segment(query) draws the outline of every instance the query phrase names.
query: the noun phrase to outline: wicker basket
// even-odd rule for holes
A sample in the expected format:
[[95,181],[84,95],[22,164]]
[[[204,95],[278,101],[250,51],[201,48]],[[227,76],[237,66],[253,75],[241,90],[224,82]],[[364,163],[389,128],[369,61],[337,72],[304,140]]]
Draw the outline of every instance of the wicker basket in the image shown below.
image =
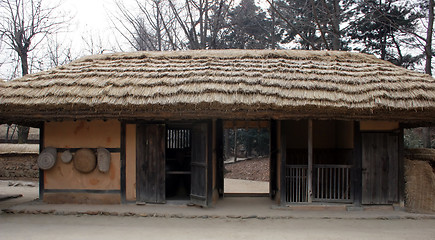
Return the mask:
[[98,148],[97,151],[97,157],[98,167],[99,171],[105,173],[109,171],[110,167],[111,155],[109,151],[107,149],[103,148]]
[[66,163],[70,163],[73,157],[70,151],[68,150],[64,151],[61,155],[61,158],[62,162]]
[[53,147],[48,147],[44,149],[39,155],[37,162],[40,169],[45,170],[51,169],[55,164],[57,156],[57,149]]
[[94,152],[90,149],[80,149],[76,151],[76,152],[73,159],[74,166],[76,170],[82,173],[89,173],[93,171],[95,169],[96,165],[96,157]]

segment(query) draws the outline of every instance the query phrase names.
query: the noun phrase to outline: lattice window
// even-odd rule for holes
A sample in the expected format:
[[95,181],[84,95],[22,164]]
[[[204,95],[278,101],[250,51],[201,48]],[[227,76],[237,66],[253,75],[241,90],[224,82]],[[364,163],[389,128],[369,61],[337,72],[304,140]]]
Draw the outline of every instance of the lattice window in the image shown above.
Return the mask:
[[179,149],[190,148],[191,134],[191,133],[190,129],[167,129],[167,148],[170,149]]

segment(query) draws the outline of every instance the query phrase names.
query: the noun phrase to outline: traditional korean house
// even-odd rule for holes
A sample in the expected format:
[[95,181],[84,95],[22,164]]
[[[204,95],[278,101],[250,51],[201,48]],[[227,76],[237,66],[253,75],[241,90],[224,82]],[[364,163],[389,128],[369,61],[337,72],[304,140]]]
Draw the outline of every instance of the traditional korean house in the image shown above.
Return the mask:
[[338,202],[358,205],[401,205],[404,201],[403,142],[403,126],[426,126],[435,123],[435,80],[430,76],[404,69],[366,54],[328,51],[245,50],[116,53],[85,57],[66,65],[0,84],[0,122],[24,124],[40,128],[40,198],[49,203],[126,203],[130,202],[163,203],[175,198],[203,206],[213,205],[223,193],[223,126],[255,121],[270,129],[270,197],[282,205],[319,202],[323,203]]

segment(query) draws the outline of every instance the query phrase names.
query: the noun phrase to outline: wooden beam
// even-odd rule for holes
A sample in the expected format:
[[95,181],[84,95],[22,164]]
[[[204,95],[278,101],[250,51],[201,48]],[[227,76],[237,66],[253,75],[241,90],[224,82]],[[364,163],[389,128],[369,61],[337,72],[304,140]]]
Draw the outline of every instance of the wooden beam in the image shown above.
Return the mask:
[[261,121],[247,120],[249,121],[241,120],[236,120],[232,121],[224,121],[224,128],[228,129],[229,128],[268,128],[269,126],[269,121]]
[[307,195],[308,193],[307,199],[308,203],[311,203],[312,201],[312,178],[313,158],[313,123],[312,119],[309,119],[308,122],[308,161],[307,180]]
[[228,120],[238,120],[242,115],[244,119],[250,119],[267,120],[273,117],[274,119],[297,120],[310,118],[323,119],[350,120],[380,120],[406,122],[414,122],[418,125],[425,125],[429,126],[434,124],[433,116],[433,112],[420,112],[418,114],[413,110],[407,111],[395,110],[375,111],[371,110],[351,111],[345,109],[329,108],[312,108],[270,109],[270,106],[264,106],[262,111],[249,109],[240,109],[228,112],[229,106],[222,106],[222,108],[208,108],[206,109],[194,108],[198,110],[186,110],[186,105],[181,107],[174,106],[163,109],[161,108],[139,108],[135,111],[127,111],[124,109],[116,106],[96,109],[89,108],[66,111],[70,106],[59,106],[56,108],[47,108],[44,111],[36,108],[31,109],[27,108],[22,111],[7,112],[3,112],[0,118],[0,122],[8,123],[24,121],[28,122],[72,120],[87,119],[116,119],[133,120],[137,119],[148,120],[164,120],[169,119],[188,120],[195,119],[202,120],[214,118],[220,118]]

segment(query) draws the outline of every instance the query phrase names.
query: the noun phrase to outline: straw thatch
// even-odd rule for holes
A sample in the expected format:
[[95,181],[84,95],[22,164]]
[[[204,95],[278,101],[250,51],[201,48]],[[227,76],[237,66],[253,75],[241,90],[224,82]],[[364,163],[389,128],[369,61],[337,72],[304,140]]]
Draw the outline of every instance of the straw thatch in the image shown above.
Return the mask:
[[434,121],[435,111],[435,82],[432,77],[404,69],[366,54],[328,51],[244,50],[208,50],[202,51],[121,53],[86,57],[75,61],[70,64],[0,84],[0,120],[6,121],[28,119],[37,121],[46,120],[83,118],[164,119],[217,118],[253,118],[257,119],[284,118],[367,119],[386,119],[406,121]]

